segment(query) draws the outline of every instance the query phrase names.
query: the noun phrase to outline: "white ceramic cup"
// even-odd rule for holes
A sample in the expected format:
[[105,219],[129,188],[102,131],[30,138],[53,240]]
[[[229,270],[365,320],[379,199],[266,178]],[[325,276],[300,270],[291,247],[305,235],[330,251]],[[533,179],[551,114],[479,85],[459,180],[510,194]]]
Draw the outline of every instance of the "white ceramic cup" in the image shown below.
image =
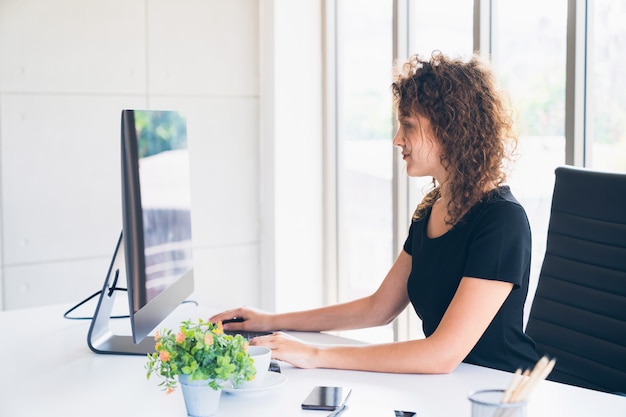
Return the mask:
[[269,348],[260,346],[248,346],[248,354],[252,357],[256,371],[256,377],[251,381],[258,382],[262,380],[268,373],[271,360],[271,351]]

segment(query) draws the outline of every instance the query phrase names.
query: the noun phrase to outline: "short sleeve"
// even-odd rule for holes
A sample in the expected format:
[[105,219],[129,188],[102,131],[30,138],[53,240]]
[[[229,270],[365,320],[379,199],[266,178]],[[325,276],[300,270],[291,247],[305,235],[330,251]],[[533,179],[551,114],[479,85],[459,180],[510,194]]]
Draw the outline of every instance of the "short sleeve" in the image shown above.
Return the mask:
[[518,287],[522,284],[522,280],[527,270],[530,266],[531,252],[531,236],[530,227],[525,212],[519,204],[508,201],[501,201],[491,205],[479,215],[471,231],[467,258],[463,276],[510,282]]

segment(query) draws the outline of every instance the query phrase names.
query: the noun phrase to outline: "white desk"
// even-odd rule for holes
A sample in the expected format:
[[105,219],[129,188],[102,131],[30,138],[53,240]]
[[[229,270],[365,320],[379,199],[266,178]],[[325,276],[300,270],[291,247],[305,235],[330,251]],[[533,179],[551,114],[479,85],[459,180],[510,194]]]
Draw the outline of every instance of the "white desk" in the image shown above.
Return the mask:
[[[150,416],[186,417],[186,412],[180,389],[168,396],[157,387],[158,379],[146,380],[144,366],[146,359],[140,356],[97,355],[91,352],[86,343],[88,321],[68,321],[61,316],[68,306],[54,306],[0,313],[0,358],[2,365],[0,376],[0,417],[44,416],[81,417],[88,416],[127,417]],[[243,416],[266,417],[296,416],[325,417],[329,412],[301,410],[300,403],[314,385],[336,385],[353,387],[349,408],[341,417],[394,417],[394,409],[418,412],[416,416],[445,417],[471,415],[467,396],[470,391],[486,388],[505,388],[512,374],[464,364],[450,375],[403,375],[321,369],[301,370],[282,363],[282,373],[288,377],[287,383],[275,389],[247,396],[234,396],[223,392],[217,416],[239,417]],[[619,416],[626,417],[626,398],[544,381],[532,395],[528,410],[528,417],[553,416]],[[183,318],[198,319],[193,306],[179,308]],[[315,334],[321,340],[332,342],[339,340],[332,336]]]

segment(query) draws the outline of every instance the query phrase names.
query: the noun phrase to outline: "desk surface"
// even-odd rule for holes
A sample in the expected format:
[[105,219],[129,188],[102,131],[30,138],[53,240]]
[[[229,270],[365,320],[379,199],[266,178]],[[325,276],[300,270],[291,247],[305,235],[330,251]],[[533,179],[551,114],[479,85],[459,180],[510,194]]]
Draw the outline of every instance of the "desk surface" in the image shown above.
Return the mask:
[[[86,342],[89,322],[65,320],[62,316],[67,306],[53,306],[0,313],[2,372],[0,378],[0,417],[44,416],[83,417],[87,415],[112,417],[139,416],[186,416],[181,389],[168,396],[157,387],[158,379],[146,380],[144,366],[146,358],[139,356],[100,355],[90,352]],[[505,388],[512,374],[465,364],[449,375],[405,375],[321,369],[303,370],[281,363],[283,374],[289,379],[285,384],[275,389],[242,396],[223,393],[217,417],[224,416],[292,416],[325,417],[329,412],[301,410],[300,403],[315,385],[330,385],[349,386],[353,389],[348,408],[342,417],[394,417],[394,410],[416,411],[418,415],[435,417],[470,416],[470,406],[466,396],[473,390],[488,388]],[[538,386],[529,403],[527,416],[626,416],[626,398],[551,382],[546,380]],[[302,338],[321,343],[346,342],[334,336],[319,334],[300,334]],[[199,318],[197,307],[181,306],[175,319]]]

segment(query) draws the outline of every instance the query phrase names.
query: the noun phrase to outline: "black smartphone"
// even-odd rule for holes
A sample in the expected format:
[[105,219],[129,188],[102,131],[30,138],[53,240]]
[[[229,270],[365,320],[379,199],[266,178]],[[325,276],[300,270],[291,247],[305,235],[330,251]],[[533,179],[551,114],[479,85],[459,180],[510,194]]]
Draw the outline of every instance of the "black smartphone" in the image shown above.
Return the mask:
[[351,392],[351,388],[330,386],[315,386],[313,389],[302,403],[302,409],[313,410],[323,410],[332,411],[337,409],[343,405],[346,401]]

